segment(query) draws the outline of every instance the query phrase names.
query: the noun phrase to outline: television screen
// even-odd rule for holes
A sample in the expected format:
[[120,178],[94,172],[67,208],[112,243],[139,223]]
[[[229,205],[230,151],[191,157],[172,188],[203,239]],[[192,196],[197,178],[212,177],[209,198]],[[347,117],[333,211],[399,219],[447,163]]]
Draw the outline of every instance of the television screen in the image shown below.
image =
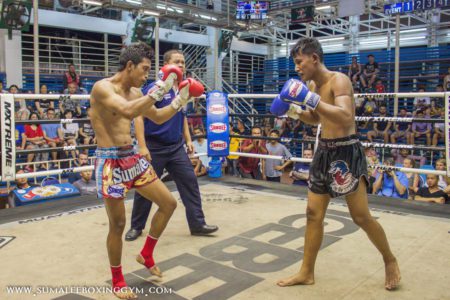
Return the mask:
[[239,20],[259,20],[266,19],[269,6],[269,1],[238,1],[237,3],[236,18]]

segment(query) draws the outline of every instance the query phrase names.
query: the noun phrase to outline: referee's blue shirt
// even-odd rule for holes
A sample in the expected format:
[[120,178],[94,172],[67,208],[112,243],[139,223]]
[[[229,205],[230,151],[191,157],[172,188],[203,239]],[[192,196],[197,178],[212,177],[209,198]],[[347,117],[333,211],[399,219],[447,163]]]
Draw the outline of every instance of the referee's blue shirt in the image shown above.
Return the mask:
[[[182,137],[184,121],[185,114],[184,109],[175,114],[172,118],[162,124],[159,125],[148,119],[149,118],[144,118],[144,131],[146,140],[154,141],[158,143],[165,144],[174,144],[180,141]],[[156,108],[162,108],[171,104],[176,95],[175,91],[172,88],[164,97],[162,101],[154,103]],[[144,95],[153,87],[155,83],[153,82],[142,89]]]

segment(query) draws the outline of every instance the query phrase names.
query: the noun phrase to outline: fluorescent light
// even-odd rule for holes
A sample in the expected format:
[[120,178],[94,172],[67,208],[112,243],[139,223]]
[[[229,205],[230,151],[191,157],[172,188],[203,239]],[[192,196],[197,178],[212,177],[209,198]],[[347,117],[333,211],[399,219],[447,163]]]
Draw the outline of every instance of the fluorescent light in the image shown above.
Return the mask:
[[175,12],[175,10],[169,7],[167,7],[164,5],[157,4],[156,8],[157,7],[159,9],[166,10],[171,12]]
[[373,39],[371,40],[362,41],[359,43],[363,45],[368,44],[373,44],[380,43],[384,42],[382,43],[387,43],[387,39]]
[[142,5],[142,0],[125,0],[125,2],[132,3],[130,4]]
[[200,18],[211,20],[213,21],[217,21],[217,19],[213,17],[205,15],[199,14]]
[[425,39],[427,37],[423,36],[419,36],[415,37],[404,37],[406,38],[401,37],[400,40],[400,41],[413,40]]
[[340,40],[344,40],[344,37],[334,37],[336,38],[331,38],[319,39],[320,42],[337,41]]
[[331,8],[331,6],[329,5],[325,5],[327,6],[321,6],[314,8],[317,10],[326,10]]
[[161,15],[157,12],[152,11],[148,10],[144,10],[143,13],[143,14],[148,15],[157,16]]
[[98,1],[88,0],[83,0],[83,4],[98,6],[102,6],[102,3]]
[[400,32],[401,34],[404,33],[422,32],[428,30],[425,28],[420,28],[416,29],[402,30]]

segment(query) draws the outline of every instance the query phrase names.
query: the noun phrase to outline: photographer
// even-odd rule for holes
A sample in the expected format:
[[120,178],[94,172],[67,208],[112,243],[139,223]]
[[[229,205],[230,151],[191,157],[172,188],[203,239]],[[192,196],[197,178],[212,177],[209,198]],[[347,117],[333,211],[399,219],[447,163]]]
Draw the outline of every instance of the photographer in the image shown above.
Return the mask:
[[[384,170],[379,168],[376,179],[373,185],[373,193],[381,196],[406,199],[408,198],[408,177],[403,173],[389,168]],[[394,161],[390,158],[384,161],[384,165],[389,166],[394,166]]]

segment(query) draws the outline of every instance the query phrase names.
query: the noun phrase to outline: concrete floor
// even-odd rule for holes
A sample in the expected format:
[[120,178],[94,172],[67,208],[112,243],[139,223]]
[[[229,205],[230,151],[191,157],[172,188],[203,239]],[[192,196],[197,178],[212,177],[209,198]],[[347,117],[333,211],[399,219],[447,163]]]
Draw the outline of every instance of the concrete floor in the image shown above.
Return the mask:
[[[450,219],[424,216],[388,208],[374,209],[372,213],[384,227],[394,253],[398,258],[402,274],[401,288],[394,292],[384,291],[384,267],[381,257],[362,231],[352,223],[346,207],[339,200],[330,203],[326,220],[325,236],[316,266],[316,284],[312,286],[300,286],[281,288],[275,285],[276,280],[292,274],[299,269],[304,241],[306,198],[304,188],[297,193],[284,193],[281,184],[277,190],[244,184],[208,181],[200,186],[207,223],[216,224],[221,228],[214,237],[190,237],[185,217],[184,206],[180,204],[155,250],[155,259],[165,275],[161,280],[151,277],[134,259],[144,243],[144,236],[133,242],[124,242],[122,265],[128,284],[139,289],[139,299],[388,299],[450,299],[450,258]],[[110,274],[105,242],[108,229],[108,221],[104,207],[94,200],[91,208],[60,213],[41,218],[34,218],[0,225],[0,239],[4,236],[0,252],[0,299],[115,299],[113,295],[102,293],[70,293],[69,287],[90,287],[90,292],[96,287],[109,287]],[[8,293],[7,286],[32,286],[37,293]],[[127,220],[132,210],[132,201],[126,201]],[[42,294],[50,287],[61,289],[51,294]],[[178,193],[173,193],[179,199]]]

